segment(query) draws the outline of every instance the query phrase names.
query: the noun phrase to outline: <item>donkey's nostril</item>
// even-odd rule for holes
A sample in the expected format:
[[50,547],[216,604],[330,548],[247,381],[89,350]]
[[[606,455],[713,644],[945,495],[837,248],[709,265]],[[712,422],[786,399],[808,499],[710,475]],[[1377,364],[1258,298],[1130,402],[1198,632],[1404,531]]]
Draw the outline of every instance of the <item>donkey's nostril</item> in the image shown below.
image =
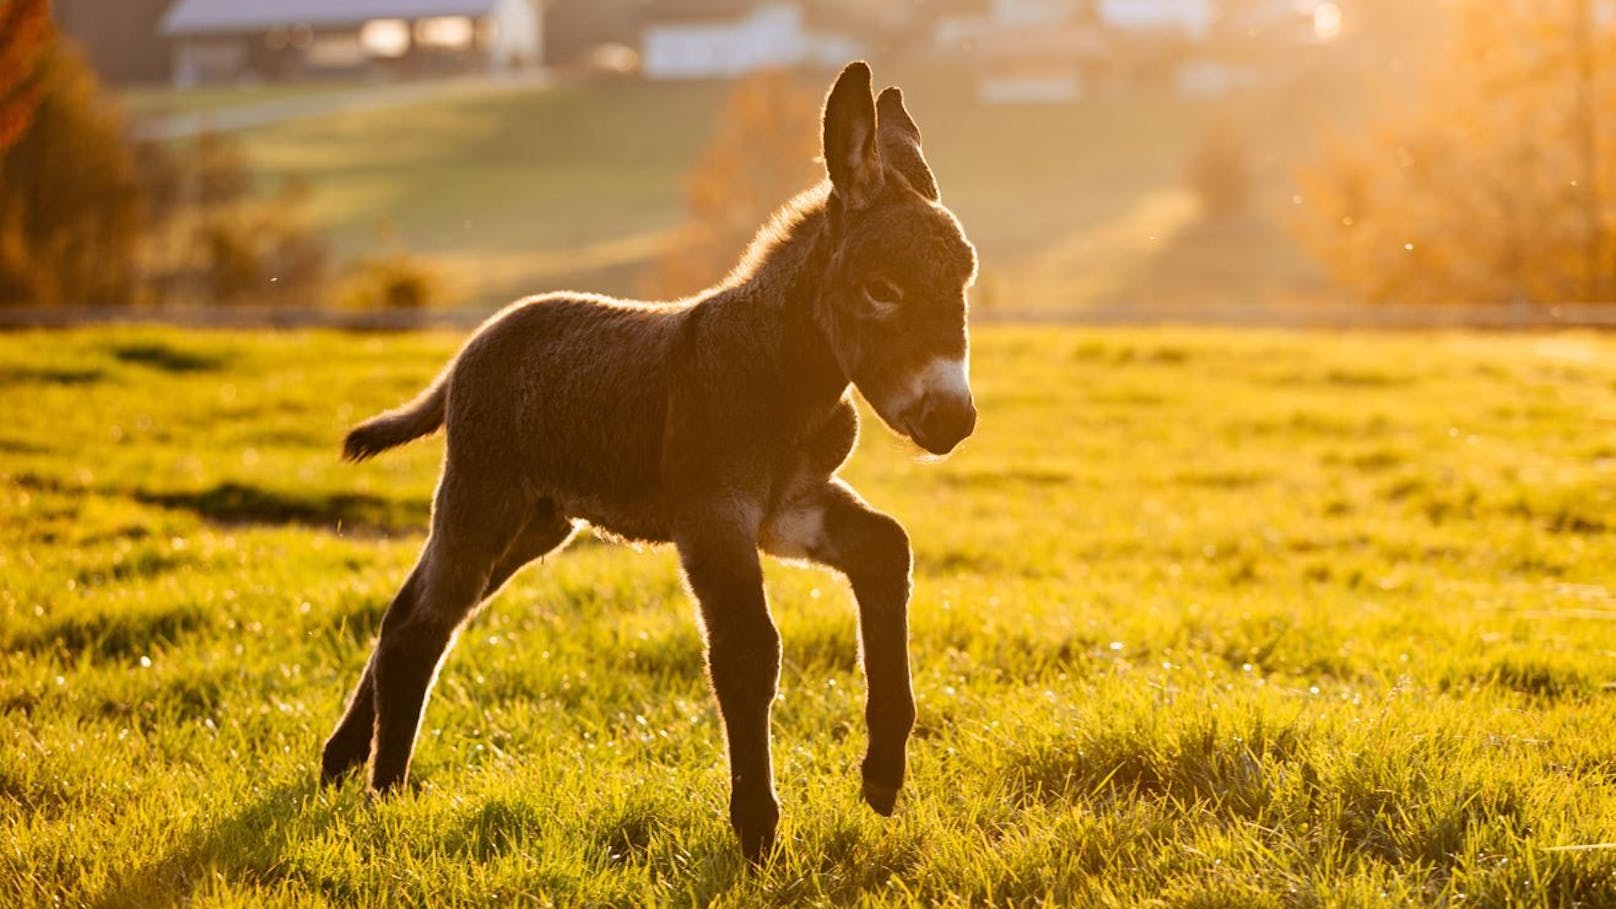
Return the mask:
[[919,410],[919,416],[914,425],[916,431],[913,435],[915,441],[932,454],[946,454],[972,433],[976,422],[976,411],[970,397],[931,394],[924,397]]

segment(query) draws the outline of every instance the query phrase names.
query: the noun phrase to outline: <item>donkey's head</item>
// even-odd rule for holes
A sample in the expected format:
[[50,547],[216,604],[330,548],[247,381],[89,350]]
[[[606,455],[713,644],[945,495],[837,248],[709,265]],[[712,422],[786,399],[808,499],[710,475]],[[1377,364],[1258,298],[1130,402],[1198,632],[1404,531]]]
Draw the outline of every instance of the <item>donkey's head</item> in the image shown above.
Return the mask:
[[826,100],[823,118],[823,150],[831,187],[827,203],[833,250],[820,301],[820,317],[842,369],[887,424],[933,454],[946,454],[972,433],[977,418],[968,381],[967,290],[976,273],[976,255],[953,214],[941,205],[937,185],[922,154],[920,134],[895,86],[873,98],[870,67],[857,61],[843,70]]

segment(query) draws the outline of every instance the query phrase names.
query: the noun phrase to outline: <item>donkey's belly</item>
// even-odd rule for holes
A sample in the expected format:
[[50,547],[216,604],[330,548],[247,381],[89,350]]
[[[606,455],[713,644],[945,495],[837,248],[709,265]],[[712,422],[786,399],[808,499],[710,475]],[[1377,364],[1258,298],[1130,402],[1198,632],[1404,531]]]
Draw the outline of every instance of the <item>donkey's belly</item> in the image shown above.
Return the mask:
[[629,501],[614,501],[615,497],[573,494],[557,495],[556,500],[562,512],[570,519],[585,521],[593,527],[610,535],[633,541],[656,543],[671,542],[670,524],[657,506]]

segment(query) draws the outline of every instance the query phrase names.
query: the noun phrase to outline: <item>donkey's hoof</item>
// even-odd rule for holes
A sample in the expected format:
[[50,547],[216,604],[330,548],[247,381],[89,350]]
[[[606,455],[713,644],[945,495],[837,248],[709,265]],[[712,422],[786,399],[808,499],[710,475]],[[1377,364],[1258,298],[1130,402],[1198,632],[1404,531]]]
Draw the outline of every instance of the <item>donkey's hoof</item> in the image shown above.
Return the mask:
[[864,779],[862,786],[862,793],[864,801],[876,812],[884,817],[889,817],[893,814],[900,789],[898,786],[891,786]]
[[398,796],[421,793],[424,788],[424,783],[414,777],[394,774],[380,775],[373,772],[368,782],[368,792],[374,799],[385,800]]
[[765,864],[774,850],[779,814],[777,803],[771,799],[743,807],[732,804],[731,813],[732,828],[737,836],[743,855],[752,866],[757,867]]
[[368,755],[345,753],[338,749],[328,746],[322,753],[320,775],[320,785],[331,786],[339,783],[353,771],[363,765]]
[[766,830],[752,831],[737,831],[743,855],[751,867],[755,869],[765,866],[774,853],[775,841],[775,830],[771,828]]

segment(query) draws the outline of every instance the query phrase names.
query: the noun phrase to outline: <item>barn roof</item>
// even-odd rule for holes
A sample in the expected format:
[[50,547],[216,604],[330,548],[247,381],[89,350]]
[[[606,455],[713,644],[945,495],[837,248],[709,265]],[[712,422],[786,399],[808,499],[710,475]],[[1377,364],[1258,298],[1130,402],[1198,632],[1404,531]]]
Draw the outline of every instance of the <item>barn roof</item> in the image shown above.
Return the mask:
[[437,16],[480,16],[490,14],[499,4],[499,0],[277,0],[274,4],[244,0],[179,0],[163,18],[162,33],[168,36],[251,32],[296,25],[323,26],[349,26],[376,19],[397,18],[412,19]]

